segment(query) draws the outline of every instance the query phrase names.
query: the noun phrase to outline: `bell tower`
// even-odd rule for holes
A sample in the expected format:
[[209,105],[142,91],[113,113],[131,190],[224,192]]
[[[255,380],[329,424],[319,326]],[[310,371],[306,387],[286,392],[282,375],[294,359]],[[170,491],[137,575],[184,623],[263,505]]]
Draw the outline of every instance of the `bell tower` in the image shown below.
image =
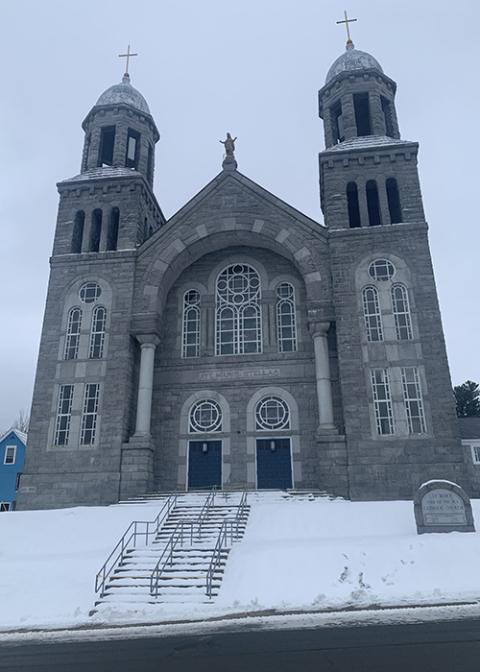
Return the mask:
[[385,74],[380,64],[372,55],[356,49],[348,33],[346,50],[329,68],[324,86],[319,90],[319,112],[324,124],[325,149],[319,153],[321,204],[328,233],[341,388],[344,414],[351,498],[388,497],[410,498],[421,483],[431,478],[447,478],[468,487],[468,479],[459,438],[440,314],[431,260],[417,166],[418,143],[402,139],[395,107],[396,83]]
[[378,61],[371,55],[357,49],[349,37],[345,51],[332,65],[328,71],[325,84],[319,92],[319,114],[324,123],[325,150],[319,156],[321,200],[326,225],[332,229],[376,226],[418,221],[425,221],[417,169],[418,143],[401,140],[395,105],[396,83],[386,75]]

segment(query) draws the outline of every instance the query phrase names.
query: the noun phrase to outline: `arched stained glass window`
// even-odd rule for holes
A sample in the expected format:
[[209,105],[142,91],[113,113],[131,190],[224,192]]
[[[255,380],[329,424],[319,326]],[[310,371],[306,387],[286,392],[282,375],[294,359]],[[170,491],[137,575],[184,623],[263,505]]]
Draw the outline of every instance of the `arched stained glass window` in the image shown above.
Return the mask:
[[383,340],[383,335],[382,320],[377,289],[374,287],[365,287],[362,292],[364,313],[367,335],[367,340],[371,342]]
[[107,311],[103,306],[97,306],[93,311],[90,336],[89,353],[89,358],[94,359],[99,359],[103,357]]
[[183,323],[182,346],[182,357],[198,357],[200,353],[200,295],[197,290],[192,289],[184,292],[183,303]]
[[67,327],[65,343],[64,358],[66,360],[77,359],[78,353],[81,326],[82,312],[81,308],[72,308],[69,313],[67,323]]
[[270,431],[290,429],[290,410],[288,405],[282,398],[270,396],[259,401],[256,406],[255,413],[255,417],[256,429]]
[[222,431],[222,412],[218,403],[211,399],[204,399],[193,404],[190,410],[189,417],[189,433],[209,433]]
[[245,264],[234,264],[223,270],[218,276],[216,286],[216,355],[259,353],[262,348],[261,323],[261,309],[259,304],[261,288],[259,275],[253,268]]
[[411,340],[413,337],[411,322],[411,318],[407,288],[401,284],[394,284],[391,290],[393,309],[393,314],[394,314],[397,339],[402,340]]
[[277,289],[276,315],[277,331],[278,348],[280,352],[293,352],[297,350],[296,320],[295,303],[295,291],[293,286],[286,282],[279,285]]

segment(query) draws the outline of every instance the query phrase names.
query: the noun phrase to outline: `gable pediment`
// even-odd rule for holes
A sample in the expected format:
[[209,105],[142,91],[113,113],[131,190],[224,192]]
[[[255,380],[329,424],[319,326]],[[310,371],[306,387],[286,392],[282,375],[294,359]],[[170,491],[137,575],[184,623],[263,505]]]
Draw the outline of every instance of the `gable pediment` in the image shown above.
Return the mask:
[[326,234],[326,229],[318,222],[310,218],[237,171],[222,171],[184,206],[167,221],[164,230],[182,224],[198,225],[198,221],[207,221],[213,225],[215,221],[220,229],[228,225],[229,220],[234,217],[236,221],[249,220],[274,221],[281,223],[283,227],[301,228],[321,237]]

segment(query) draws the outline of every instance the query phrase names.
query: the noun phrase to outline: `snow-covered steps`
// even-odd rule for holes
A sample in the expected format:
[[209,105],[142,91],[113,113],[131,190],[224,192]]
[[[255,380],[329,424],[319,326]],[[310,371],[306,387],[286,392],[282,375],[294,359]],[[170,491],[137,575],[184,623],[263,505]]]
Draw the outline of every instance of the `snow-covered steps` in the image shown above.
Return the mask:
[[[114,569],[110,574],[95,604],[94,614],[104,604],[118,607],[162,603],[181,603],[185,604],[212,603],[219,592],[233,536],[237,542],[244,536],[250,509],[241,493],[216,493],[215,497],[201,493],[185,493],[177,496],[175,501],[154,537],[148,544],[126,547]],[[220,550],[218,546],[219,535],[226,525],[230,532],[229,539],[225,534]],[[164,496],[158,500],[163,506],[167,500]],[[140,544],[144,543],[140,534]],[[212,567],[212,558],[216,559]]]

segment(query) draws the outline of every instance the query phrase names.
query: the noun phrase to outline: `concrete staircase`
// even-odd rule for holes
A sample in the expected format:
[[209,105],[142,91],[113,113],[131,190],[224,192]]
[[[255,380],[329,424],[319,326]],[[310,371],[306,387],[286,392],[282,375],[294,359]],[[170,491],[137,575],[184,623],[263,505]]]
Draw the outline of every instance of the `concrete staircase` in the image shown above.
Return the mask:
[[[151,542],[147,546],[127,548],[120,562],[108,580],[102,594],[95,603],[96,609],[101,605],[139,607],[146,604],[167,603],[174,604],[214,603],[206,594],[206,578],[224,519],[236,519],[243,493],[220,492],[215,494],[214,503],[205,511],[206,494],[188,493],[178,495],[176,504]],[[163,569],[158,579],[158,594],[152,596],[150,592],[150,579],[153,571],[174,533],[179,537],[179,525],[183,522],[183,539],[177,541],[168,563]],[[221,549],[212,579],[212,599],[218,594],[230,549],[230,544]],[[238,517],[238,538],[243,537],[249,514],[248,504]],[[165,501],[165,497],[157,497],[161,501]],[[201,512],[204,517],[199,521]],[[150,504],[153,496],[148,498]]]

